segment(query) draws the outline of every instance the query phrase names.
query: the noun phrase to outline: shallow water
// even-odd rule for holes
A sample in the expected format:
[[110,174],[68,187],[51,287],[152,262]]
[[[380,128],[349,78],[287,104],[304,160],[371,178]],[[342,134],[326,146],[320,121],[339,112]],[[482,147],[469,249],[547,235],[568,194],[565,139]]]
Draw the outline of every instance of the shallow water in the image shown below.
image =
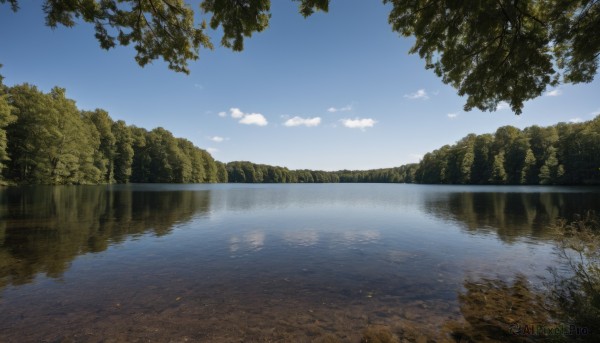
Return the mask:
[[550,267],[558,263],[549,226],[559,217],[569,218],[598,208],[600,196],[599,188],[553,187],[434,186],[389,184],[332,184],[254,185],[205,185],[40,186],[0,189],[0,342],[74,341],[83,342],[160,341],[311,341],[326,338],[358,342],[366,327],[380,326],[404,333],[407,340],[448,340],[447,323],[464,321],[459,299],[469,284],[492,280],[509,283],[524,276],[532,289],[542,288]]

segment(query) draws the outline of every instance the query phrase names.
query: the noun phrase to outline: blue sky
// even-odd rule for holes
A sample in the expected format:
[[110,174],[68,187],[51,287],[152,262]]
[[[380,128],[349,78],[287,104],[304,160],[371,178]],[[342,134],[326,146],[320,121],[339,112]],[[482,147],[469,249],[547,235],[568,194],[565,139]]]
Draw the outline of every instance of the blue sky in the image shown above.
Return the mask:
[[600,81],[579,85],[564,85],[548,90],[546,95],[526,103],[522,115],[516,116],[507,108],[493,113],[476,111],[462,112],[464,100],[432,73],[417,56],[408,54],[413,38],[403,38],[392,32],[387,20],[389,7],[378,2],[354,0],[332,1],[329,13],[318,13],[306,19],[297,13],[297,2],[272,1],[272,17],[269,29],[246,40],[244,52],[237,53],[219,46],[219,32],[212,32],[215,50],[200,50],[200,60],[190,63],[191,75],[171,72],[161,60],[140,69],[133,58],[135,53],[132,47],[118,47],[108,52],[100,49],[91,26],[83,23],[69,29],[62,27],[52,30],[45,26],[41,4],[22,0],[20,12],[12,13],[6,5],[0,6],[0,61],[4,66],[0,71],[8,85],[30,82],[46,92],[56,85],[67,89],[67,95],[76,101],[80,109],[104,108],[115,119],[149,129],[161,126],[211,152],[215,158],[223,162],[242,160],[289,167],[329,170],[383,168],[417,161],[424,153],[456,141],[470,133],[491,133],[504,124],[522,128],[532,125],[550,125],[561,122],[589,120],[600,112]]

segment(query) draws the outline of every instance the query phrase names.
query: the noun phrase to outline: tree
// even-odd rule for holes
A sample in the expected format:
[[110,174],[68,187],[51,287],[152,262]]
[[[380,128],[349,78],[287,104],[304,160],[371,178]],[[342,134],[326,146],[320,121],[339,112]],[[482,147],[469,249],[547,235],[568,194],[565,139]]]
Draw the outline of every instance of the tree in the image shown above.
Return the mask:
[[218,161],[216,161],[217,171],[217,182],[222,183],[227,183],[228,181],[228,173],[226,167],[227,166],[223,163]]
[[130,125],[129,129],[131,133],[132,141],[133,154],[132,169],[130,181],[136,183],[142,183],[149,182],[150,172],[151,174],[150,167],[151,158],[149,154],[149,149],[146,137],[148,134],[147,130]]
[[522,183],[527,177],[522,173],[529,170],[530,166],[526,166],[526,160],[528,151],[530,151],[530,147],[527,137],[521,136],[513,142],[507,148],[505,159],[505,169],[507,173],[507,181],[511,184],[517,184]]
[[202,157],[204,172],[205,170],[205,179],[200,182],[213,183],[218,182],[217,177],[217,167],[215,161],[212,157],[207,151],[198,148]]
[[105,110],[97,109],[94,111],[86,111],[82,112],[82,116],[92,124],[97,131],[99,142],[99,147],[95,161],[95,165],[101,172],[103,176],[103,181],[107,183],[114,183],[114,163],[116,144],[116,139],[112,131],[113,122],[109,115]]
[[8,96],[5,92],[5,87],[2,83],[2,78],[0,75],[0,182],[3,182],[2,173],[5,166],[4,163],[10,159],[8,155],[7,147],[8,141],[7,142],[6,127],[17,119],[12,113],[12,108],[8,101]]
[[159,126],[146,134],[146,140],[148,152],[150,158],[149,169],[150,171],[147,182],[160,183],[183,182],[181,170],[181,154],[175,138],[172,133]]
[[[597,72],[600,48],[600,4],[597,0],[447,1],[417,0],[382,0],[392,7],[388,20],[393,30],[404,36],[415,36],[415,43],[410,51],[425,59],[427,69],[432,69],[445,82],[458,90],[458,94],[467,96],[465,110],[476,108],[486,111],[494,111],[500,102],[507,101],[515,113],[520,114],[525,101],[540,96],[547,87],[563,83],[591,82]],[[133,43],[137,53],[135,58],[140,66],[162,57],[173,71],[189,73],[188,61],[197,59],[200,47],[212,49],[212,44],[206,32],[207,23],[194,23],[194,12],[184,0],[47,0],[44,5],[47,26],[54,27],[61,25],[73,27],[78,19],[93,24],[101,47],[105,49],[113,48],[116,44],[127,45]],[[212,29],[222,28],[221,44],[236,51],[244,50],[244,38],[268,28],[270,16],[270,0],[203,0],[200,4],[201,11],[210,17],[209,22]],[[293,0],[299,2],[299,12],[306,17],[317,11],[328,11],[329,0]],[[15,12],[18,8],[18,0],[0,0],[0,3],[9,3]]]
[[493,157],[491,154],[493,140],[493,136],[489,134],[486,134],[477,136],[474,147],[474,159],[471,174],[471,182],[478,184],[487,183],[491,177],[491,167],[492,163],[491,160]]
[[555,127],[548,127],[544,128],[537,126],[532,126],[524,130],[530,140],[531,149],[536,160],[536,164],[530,171],[532,175],[531,183],[539,184],[539,180],[538,176],[541,168],[548,157],[549,148],[557,143],[558,139],[558,134]]
[[116,140],[113,165],[114,165],[114,180],[118,183],[127,183],[132,173],[132,167],[134,150],[132,146],[133,142],[130,129],[126,125],[124,121],[120,120],[112,124],[111,130]]
[[93,151],[98,148],[90,138],[90,133],[77,108],[74,101],[66,98],[64,89],[56,87],[48,94],[42,93],[35,87],[26,84],[10,88],[9,102],[15,109],[17,120],[7,127],[8,141],[8,151],[11,157],[8,175],[16,182],[27,183],[58,184],[89,183],[97,183],[101,177],[100,172],[93,164]]
[[533,184],[537,180],[537,176],[534,169],[536,162],[535,157],[531,149],[527,149],[521,174],[520,184]]
[[502,151],[494,157],[493,165],[492,170],[492,174],[490,182],[494,183],[503,184],[507,182],[507,176],[506,172],[504,168],[505,158],[505,153],[506,152]]
[[451,85],[458,90],[459,95],[467,95],[465,111],[476,107],[484,111],[494,111],[502,100],[508,102],[515,113],[520,114],[524,101],[540,96],[547,86],[556,86],[559,82],[575,83],[592,81],[597,71],[600,48],[600,3],[594,0],[571,1],[567,0],[550,1],[538,0],[512,1],[505,0],[493,1],[475,1],[383,0],[393,5],[389,20],[394,30],[405,36],[416,36],[416,42],[409,52],[417,54],[426,61],[426,68],[433,69],[443,82]]
[[179,148],[185,157],[185,159],[182,164],[182,182],[189,183],[199,183],[203,182],[205,175],[202,154],[199,148],[195,147],[192,142],[186,139],[179,138],[177,139]]
[[545,163],[540,169],[539,179],[540,184],[551,184],[558,183],[564,172],[562,165],[559,165],[559,162],[556,156],[556,148],[550,146],[548,156]]

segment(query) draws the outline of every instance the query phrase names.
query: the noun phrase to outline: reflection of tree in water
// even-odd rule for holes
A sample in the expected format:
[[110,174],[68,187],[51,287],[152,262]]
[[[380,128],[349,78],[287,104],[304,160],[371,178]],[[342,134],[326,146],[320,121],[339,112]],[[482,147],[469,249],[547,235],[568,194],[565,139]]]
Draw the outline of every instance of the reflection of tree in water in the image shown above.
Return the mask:
[[544,239],[552,239],[552,233],[549,227],[559,217],[572,219],[573,213],[584,213],[595,208],[600,201],[600,194],[592,192],[582,193],[516,193],[484,192],[466,192],[462,193],[449,193],[448,197],[434,199],[425,201],[426,211],[445,220],[459,221],[468,231],[494,230],[502,240],[510,242],[519,237],[528,236]]
[[16,285],[31,282],[37,273],[45,273],[51,277],[60,277],[68,268],[71,261],[81,254],[104,251],[111,244],[123,241],[131,236],[150,232],[156,235],[164,235],[170,232],[174,224],[190,220],[195,214],[208,212],[210,203],[209,191],[181,191],[141,192],[131,188],[115,188],[100,186],[83,187],[56,186],[52,187],[10,188],[0,192],[0,203],[5,204],[0,210],[0,287],[11,283]]

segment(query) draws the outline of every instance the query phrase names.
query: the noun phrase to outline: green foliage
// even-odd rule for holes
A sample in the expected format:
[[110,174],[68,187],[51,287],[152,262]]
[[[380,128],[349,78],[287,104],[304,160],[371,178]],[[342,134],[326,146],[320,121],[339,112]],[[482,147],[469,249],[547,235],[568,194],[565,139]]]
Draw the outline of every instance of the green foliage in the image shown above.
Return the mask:
[[521,173],[520,184],[531,184],[535,182],[536,178],[535,179],[534,169],[536,161],[535,157],[531,149],[527,149],[525,157],[523,167]]
[[416,176],[412,181],[405,178],[401,182],[434,183],[515,184],[600,184],[600,116],[588,122],[573,124],[560,123],[554,126],[543,128],[536,126],[528,127],[522,131],[514,127],[506,126],[499,128],[494,135],[469,135],[452,146],[446,146],[426,154],[418,165]]
[[[206,33],[207,27],[206,22],[196,23],[193,10],[189,4],[182,0],[84,0],[80,1],[64,0],[47,0],[43,6],[46,17],[46,25],[52,28],[62,25],[68,27],[74,27],[79,20],[92,24],[95,30],[95,36],[102,48],[108,50],[119,44],[125,46],[133,44],[136,51],[135,61],[142,67],[161,57],[167,64],[169,68],[177,72],[189,73],[188,62],[199,59],[199,48],[214,49],[210,38]],[[243,0],[239,1],[217,0],[205,0],[200,3],[201,12],[210,16],[210,27],[215,30],[221,27],[223,33],[221,44],[236,51],[243,51],[245,37],[250,37],[255,32],[260,32],[268,27],[270,16],[270,0]],[[328,11],[328,0],[300,0],[300,11],[305,17],[317,10]],[[13,11],[18,11],[18,0],[0,0],[0,4],[8,3]]]
[[170,132],[162,128],[158,128],[149,132],[143,129],[132,127],[133,145],[132,182],[190,183],[217,182],[217,164],[209,153],[196,147],[188,140],[174,137]]
[[81,1],[59,0],[50,0],[45,2],[44,7],[47,25],[54,28],[60,25],[71,27],[76,24],[77,19],[93,24],[96,32],[95,36],[103,49],[112,49],[116,44],[127,45],[133,43],[136,53],[135,59],[142,67],[154,60],[162,57],[168,64],[169,68],[178,72],[189,73],[188,61],[197,59],[200,46],[212,49],[212,45],[209,38],[205,33],[206,25],[203,23],[197,26],[194,21],[194,12],[188,4],[181,0],[158,1],[154,0],[125,1],[109,0],[85,0]]
[[231,48],[235,51],[239,51],[243,50],[243,45],[244,37],[250,37],[253,32],[260,32],[268,27],[270,16],[270,0],[256,0],[234,1],[212,0],[204,0],[200,5],[205,13],[213,13],[210,22],[211,29],[216,29],[221,25],[223,32],[223,36],[221,40],[221,44],[226,47]]
[[149,131],[135,127],[128,127],[124,121],[114,122],[106,111],[99,109],[92,111],[79,111],[72,100],[66,98],[64,89],[56,88],[46,95],[35,87],[25,84],[5,89],[7,94],[0,94],[0,163],[7,163],[3,176],[12,183],[41,184],[84,184],[142,182],[173,182],[182,183],[217,182],[217,164],[208,152],[198,148],[187,140],[175,137],[167,130],[160,128]]
[[127,183],[131,175],[132,171],[133,156],[134,152],[132,145],[133,141],[129,127],[127,127],[125,122],[121,120],[113,123],[111,129],[112,133],[115,138],[115,145],[113,165],[114,167],[114,181],[117,183]]
[[[414,36],[415,42],[409,53],[418,53],[425,61],[425,67],[434,71],[443,81],[457,89],[460,96],[467,96],[465,110],[476,108],[486,111],[494,111],[502,100],[508,102],[515,113],[520,115],[525,101],[540,96],[548,87],[563,83],[591,82],[597,72],[600,52],[600,3],[594,0],[457,1],[407,0],[383,0],[392,7],[388,19],[393,30],[404,36]],[[191,6],[183,0],[48,0],[43,5],[47,25],[53,28],[59,25],[73,27],[78,19],[93,24],[101,47],[105,49],[113,48],[116,44],[125,45],[133,44],[137,53],[135,59],[141,67],[159,58],[164,59],[172,70],[189,73],[188,62],[198,58],[200,47],[213,49],[204,21],[197,25]],[[269,27],[271,0],[201,0],[200,8],[209,18],[210,27],[215,30],[220,27],[222,32],[221,44],[236,51],[243,51],[244,39]],[[317,11],[329,11],[329,0],[293,0],[299,2],[299,11],[305,18]],[[0,4],[8,3],[15,12],[18,8],[18,0],[0,0]]]
[[591,82],[597,70],[600,39],[597,34],[600,27],[600,4],[594,0],[571,1],[547,1],[541,0],[515,1],[471,1],[383,0],[392,5],[389,21],[393,29],[404,36],[413,36],[417,39],[409,52],[417,54],[426,61],[426,68],[431,69],[446,83],[457,89],[459,95],[468,97],[464,108],[468,111],[475,107],[485,111],[494,111],[502,100],[508,102],[515,113],[520,114],[524,101],[540,96],[547,86],[553,86],[561,82]]
[[3,182],[2,175],[2,170],[6,167],[5,163],[10,159],[7,150],[7,142],[6,127],[17,119],[12,113],[12,108],[8,101],[8,95],[4,93],[4,85],[3,87],[0,77],[0,183]]
[[559,173],[559,163],[556,157],[556,148],[550,146],[548,156],[544,164],[540,169],[539,179],[541,184],[548,184],[555,183],[561,175]]
[[16,182],[27,183],[58,184],[83,183],[97,183],[99,178],[99,170],[93,166],[93,153],[96,148],[93,141],[93,135],[89,133],[89,128],[82,119],[73,101],[66,98],[64,89],[54,88],[48,95],[39,91],[34,87],[26,84],[21,86],[15,86],[9,90],[9,104],[14,107],[17,120],[7,127],[8,143],[8,152],[11,159],[8,170],[9,177]]
[[473,150],[474,150],[474,158],[471,173],[471,183],[481,184],[486,183],[491,177],[491,159],[493,158],[492,151],[493,136],[489,134],[485,134],[476,137]]
[[228,181],[228,174],[226,165],[224,163],[217,161],[216,160],[217,172],[217,182],[222,183],[227,183]]
[[92,112],[83,111],[82,115],[84,119],[93,125],[91,129],[99,141],[99,145],[94,157],[94,164],[100,171],[103,176],[102,178],[104,182],[109,183],[114,182],[114,168],[113,163],[116,151],[116,139],[112,131],[113,122],[107,112],[103,110],[97,109]]
[[505,160],[505,153],[506,152],[502,151],[494,157],[494,161],[492,167],[492,176],[490,182],[498,184],[504,184],[507,180],[507,176],[506,172],[504,168]]

